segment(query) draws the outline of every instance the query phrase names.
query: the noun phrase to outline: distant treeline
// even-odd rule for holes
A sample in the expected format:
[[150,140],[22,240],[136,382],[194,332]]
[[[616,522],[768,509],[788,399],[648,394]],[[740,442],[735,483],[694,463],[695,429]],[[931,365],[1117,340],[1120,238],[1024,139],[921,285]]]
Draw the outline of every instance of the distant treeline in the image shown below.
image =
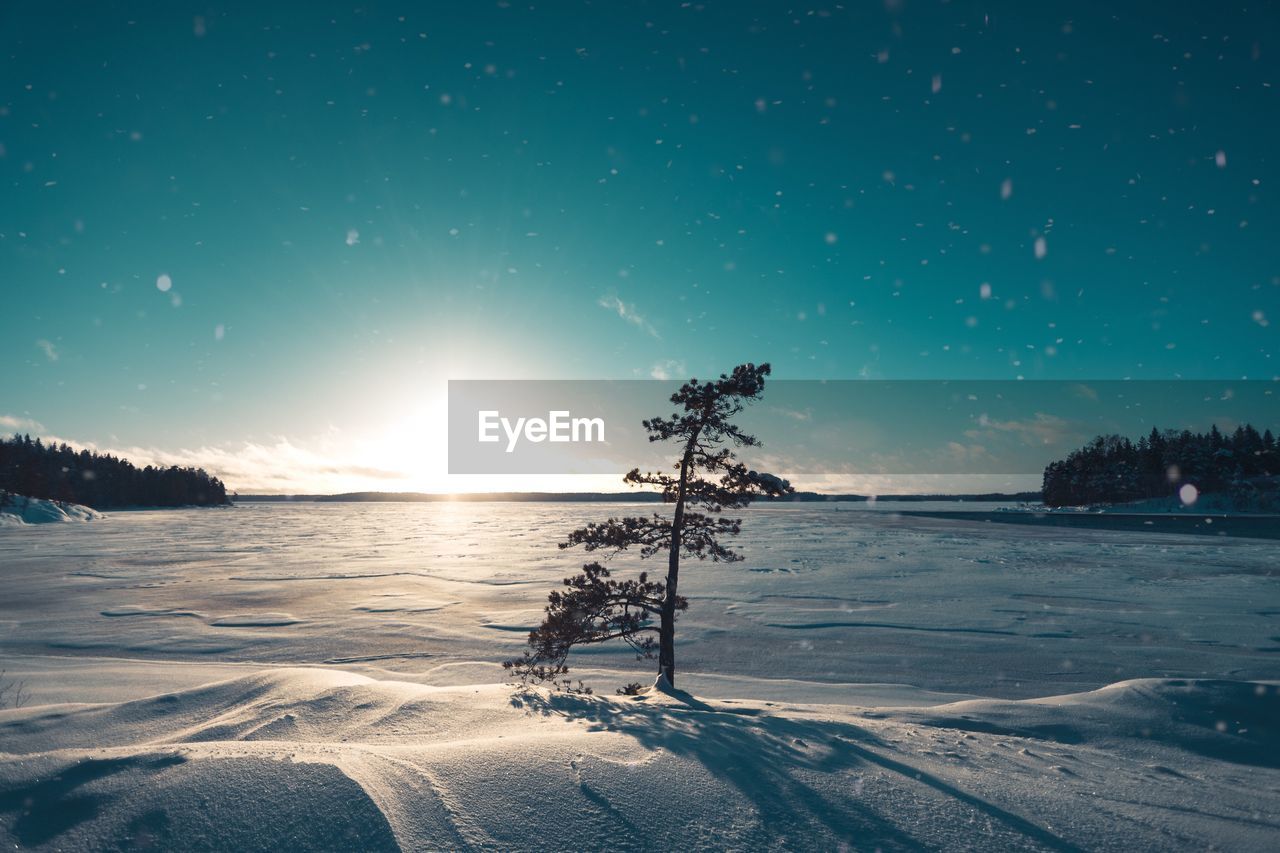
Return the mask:
[[1280,452],[1270,428],[1261,434],[1251,425],[1243,425],[1227,436],[1214,427],[1207,433],[1154,429],[1135,443],[1118,435],[1100,436],[1065,459],[1048,464],[1043,475],[1043,501],[1050,506],[1074,506],[1095,503],[1118,503],[1176,495],[1184,484],[1192,484],[1199,493],[1228,493],[1243,501],[1252,502],[1274,496],[1280,471]]
[[[661,502],[662,496],[655,492],[632,491],[607,493],[589,492],[558,493],[554,492],[502,492],[446,494],[386,492],[363,492],[328,495],[236,495],[235,501],[258,502],[429,502],[454,501],[493,502],[609,502],[652,503]],[[915,495],[882,495],[877,500],[910,502],[939,501],[999,502],[1040,500],[1039,492],[1021,492],[1013,494],[1004,493]],[[775,499],[761,498],[760,503],[783,502],[865,502],[871,499],[867,496],[855,494],[827,494],[812,492],[797,492],[782,498]]]
[[0,499],[10,494],[77,503],[100,509],[133,506],[151,506],[224,505],[229,503],[224,484],[201,469],[172,467],[162,468],[149,466],[139,469],[127,460],[86,450],[77,451],[67,445],[44,444],[40,439],[16,435],[11,439],[0,438]]

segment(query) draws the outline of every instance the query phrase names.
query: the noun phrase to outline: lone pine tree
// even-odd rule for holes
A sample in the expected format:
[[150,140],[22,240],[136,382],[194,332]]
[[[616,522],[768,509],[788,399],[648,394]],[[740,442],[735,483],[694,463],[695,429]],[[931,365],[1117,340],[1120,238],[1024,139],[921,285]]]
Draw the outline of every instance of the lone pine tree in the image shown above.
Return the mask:
[[621,639],[630,645],[642,660],[657,657],[659,678],[675,686],[675,622],[677,613],[688,609],[688,600],[677,593],[681,556],[730,562],[743,559],[719,540],[740,533],[741,520],[721,517],[723,510],[745,508],[755,497],[777,497],[794,491],[785,479],[751,470],[737,460],[730,447],[759,446],[760,442],[730,422],[749,402],[759,399],[771,366],[747,363],[712,382],[687,381],[669,400],[680,409],[668,417],[657,417],[643,421],[651,442],[670,441],[680,449],[670,473],[630,471],[624,479],[630,485],[659,487],[666,503],[674,505],[672,514],[611,518],[572,531],[559,547],[565,549],[581,545],[588,552],[603,551],[610,556],[633,548],[645,559],[665,553],[668,562],[665,580],[650,580],[647,571],[632,579],[618,580],[599,562],[587,563],[580,574],[564,579],[565,589],[550,593],[543,623],[530,634],[524,655],[503,665],[524,679],[552,680],[568,672],[567,656],[575,646]]

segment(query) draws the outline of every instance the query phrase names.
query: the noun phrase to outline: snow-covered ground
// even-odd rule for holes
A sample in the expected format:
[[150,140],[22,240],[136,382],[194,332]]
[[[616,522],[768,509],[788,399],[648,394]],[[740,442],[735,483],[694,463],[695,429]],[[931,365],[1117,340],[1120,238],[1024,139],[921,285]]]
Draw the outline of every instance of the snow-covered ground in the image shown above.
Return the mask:
[[1243,500],[1227,493],[1198,494],[1188,503],[1175,496],[1122,503],[1104,503],[1089,505],[1052,507],[1042,504],[1024,503],[998,506],[997,512],[1048,513],[1184,514],[1189,515],[1275,515],[1277,510],[1274,502],[1268,499]]
[[[699,846],[810,849],[934,846],[1072,849],[1270,848],[1280,830],[1280,586],[1272,541],[990,524],[816,505],[756,508],[745,513],[742,564],[690,564],[681,581],[692,607],[679,626],[680,686],[694,695],[575,696],[503,686],[499,661],[517,652],[548,591],[583,558],[553,546],[569,528],[621,506],[462,504],[254,505],[230,510],[116,514],[105,524],[6,529],[0,536],[0,668],[25,681],[35,705],[0,713],[0,843],[68,849],[126,845],[249,847],[672,849]],[[621,649],[580,654],[574,672],[606,694],[615,684],[652,677]]]
[[91,508],[82,505],[66,502],[60,502],[23,496],[8,496],[0,502],[0,527],[76,521],[91,521],[103,518],[102,514]]

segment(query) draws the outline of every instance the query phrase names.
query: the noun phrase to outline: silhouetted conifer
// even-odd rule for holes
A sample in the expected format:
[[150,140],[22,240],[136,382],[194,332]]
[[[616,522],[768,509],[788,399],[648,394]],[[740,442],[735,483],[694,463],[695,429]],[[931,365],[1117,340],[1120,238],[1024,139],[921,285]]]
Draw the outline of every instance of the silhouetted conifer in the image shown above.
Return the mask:
[[544,622],[529,635],[529,646],[524,655],[503,665],[525,679],[554,680],[568,671],[567,656],[575,646],[620,639],[631,645],[640,659],[658,658],[659,675],[675,686],[674,620],[689,606],[686,598],[677,594],[681,556],[730,562],[742,558],[721,543],[720,538],[740,533],[740,520],[720,517],[722,510],[744,508],[756,497],[777,497],[794,491],[788,482],[775,476],[750,470],[737,460],[730,447],[759,446],[760,442],[731,423],[747,403],[759,399],[771,366],[744,364],[713,382],[688,381],[669,399],[680,409],[668,417],[656,417],[643,422],[651,441],[673,441],[680,450],[670,473],[630,471],[624,481],[633,486],[657,486],[666,502],[674,505],[672,514],[613,518],[572,531],[560,548],[582,545],[587,552],[602,550],[611,555],[634,548],[642,559],[666,553],[667,571],[664,581],[650,580],[646,572],[633,579],[617,581],[599,561],[586,564],[582,573],[564,580],[565,590],[551,592]]

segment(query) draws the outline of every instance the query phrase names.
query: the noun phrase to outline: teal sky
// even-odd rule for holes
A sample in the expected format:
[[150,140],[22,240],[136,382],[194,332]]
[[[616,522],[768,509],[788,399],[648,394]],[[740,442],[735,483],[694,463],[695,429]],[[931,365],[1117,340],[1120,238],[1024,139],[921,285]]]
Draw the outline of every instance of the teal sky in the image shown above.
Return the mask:
[[[798,8],[786,3],[323,4],[51,3],[0,5],[0,424],[159,460],[205,463],[241,489],[444,488],[439,410],[448,378],[624,378],[709,374],[745,360],[772,361],[777,377],[928,379],[1272,379],[1280,293],[1280,72],[1280,11],[1272,4],[951,3],[895,1]],[[384,451],[393,440],[421,444],[409,476]]]

